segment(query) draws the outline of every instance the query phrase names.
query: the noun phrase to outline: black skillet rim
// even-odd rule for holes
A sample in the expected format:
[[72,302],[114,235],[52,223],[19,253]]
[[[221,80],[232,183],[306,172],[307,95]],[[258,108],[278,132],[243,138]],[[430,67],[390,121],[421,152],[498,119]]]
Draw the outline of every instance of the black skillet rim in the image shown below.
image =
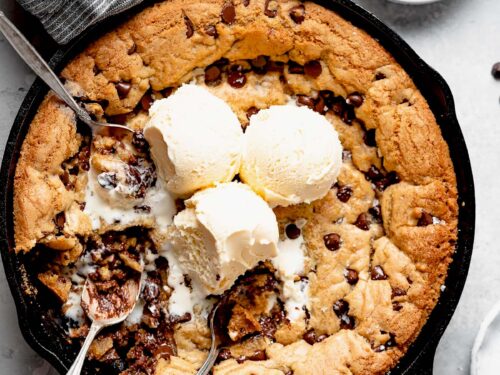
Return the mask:
[[[431,374],[435,349],[456,308],[466,279],[471,257],[474,237],[475,211],[474,183],[466,145],[456,117],[454,103],[450,89],[442,77],[428,65],[393,31],[373,15],[349,0],[313,0],[317,3],[336,12],[377,39],[396,59],[410,75],[427,100],[442,130],[443,135],[449,146],[457,177],[459,212],[458,237],[456,251],[445,282],[446,287],[428,320],[415,341],[395,368],[391,370],[391,374]],[[55,367],[61,373],[66,373],[75,355],[75,349],[58,341],[53,332],[45,330],[43,311],[36,311],[35,300],[28,299],[22,290],[22,279],[19,270],[22,266],[22,257],[13,253],[13,201],[14,173],[21,146],[31,121],[40,103],[47,91],[46,87],[38,78],[29,91],[23,102],[12,127],[5,149],[0,174],[0,183],[7,187],[0,192],[0,248],[6,275],[16,306],[20,328],[25,339],[32,348]],[[145,1],[144,3],[122,14],[113,17],[91,28],[68,48],[61,49],[55,53],[50,62],[51,67],[57,71],[88,43],[155,1]]]

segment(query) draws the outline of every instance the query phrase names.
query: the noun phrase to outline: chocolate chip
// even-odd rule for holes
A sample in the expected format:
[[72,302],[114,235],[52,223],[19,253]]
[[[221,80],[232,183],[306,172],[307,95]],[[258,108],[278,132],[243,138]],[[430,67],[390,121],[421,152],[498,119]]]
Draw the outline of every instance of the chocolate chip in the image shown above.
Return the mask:
[[268,64],[268,60],[265,56],[261,55],[256,58],[251,60],[250,62],[254,71],[258,74],[265,74],[267,65]]
[[382,178],[383,178],[383,174],[382,173],[376,166],[372,165],[365,174],[366,179],[373,182],[377,181]]
[[131,83],[127,82],[120,82],[115,84],[115,87],[117,91],[118,95],[120,99],[123,99],[127,97],[130,91],[132,86]]
[[148,111],[150,108],[154,101],[154,100],[151,94],[150,93],[146,93],[141,99],[140,103],[143,110]]
[[317,342],[321,342],[325,340],[325,339],[329,337],[328,336],[327,334],[323,334],[319,336],[317,336],[316,341]]
[[371,207],[368,211],[372,217],[372,218],[375,222],[380,223],[382,222],[381,207],[380,205],[376,205],[376,206]]
[[138,151],[143,152],[147,152],[149,149],[149,145],[147,141],[144,136],[143,132],[141,131],[134,131],[132,138],[132,144]]
[[93,71],[94,75],[97,75],[103,71],[97,67],[99,66],[95,65],[93,67]]
[[215,25],[207,25],[204,30],[206,34],[215,38],[218,38],[218,33],[216,28]]
[[186,36],[188,39],[192,37],[194,34],[194,27],[192,22],[188,17],[187,15],[184,15],[184,20],[186,27]]
[[168,87],[164,89],[161,91],[161,95],[162,94],[164,98],[167,98],[173,93],[174,89],[173,87]]
[[349,94],[346,100],[347,104],[349,104],[357,108],[358,107],[359,107],[363,104],[364,100],[363,96],[359,93],[357,92],[356,92]]
[[348,302],[342,299],[340,299],[333,304],[333,310],[338,317],[340,317],[345,314],[349,311],[349,306]]
[[376,147],[375,133],[376,133],[375,129],[369,129],[364,133],[363,140],[366,145],[370,147]]
[[233,71],[229,73],[227,78],[228,82],[232,87],[237,88],[241,88],[246,84],[247,80],[245,74],[239,71]]
[[98,183],[104,188],[109,190],[114,189],[117,185],[117,178],[116,173],[112,172],[103,172],[98,175],[97,178]]
[[344,274],[347,281],[349,285],[355,285],[358,281],[359,279],[358,272],[355,270],[347,268]]
[[401,180],[395,171],[391,171],[385,176],[388,178],[389,184],[390,185],[398,183]]
[[385,74],[381,72],[377,72],[375,76],[375,80],[381,80],[386,78],[386,75]]
[[301,4],[291,8],[289,14],[292,20],[297,24],[301,24],[305,19],[305,8],[303,4]]
[[183,199],[177,198],[175,201],[176,208],[177,212],[179,212],[185,209],[185,201]]
[[421,215],[417,223],[417,226],[421,227],[431,225],[433,222],[433,218],[431,214],[425,211],[422,211]]
[[191,313],[187,312],[180,316],[174,315],[170,316],[170,317],[169,321],[173,324],[176,324],[188,322],[192,319]]
[[316,78],[320,76],[322,72],[322,67],[320,62],[316,60],[315,60],[307,62],[304,66],[304,73],[309,76],[313,78]]
[[363,213],[359,215],[355,223],[353,224],[356,226],[360,229],[366,231],[368,231],[370,227],[370,221],[368,215],[365,213]]
[[289,74],[303,74],[304,72],[304,67],[301,65],[291,60],[288,63],[288,70]]
[[205,69],[205,74],[204,76],[205,84],[212,86],[216,85],[221,82],[220,81],[221,75],[221,71],[219,67],[215,65],[211,65]]
[[149,213],[151,212],[151,207],[147,205],[137,205],[133,207],[136,212]]
[[305,340],[308,344],[313,345],[316,343],[317,338],[316,334],[314,330],[310,330],[306,332],[305,332],[303,336],[304,342]]
[[314,111],[320,113],[320,114],[324,114],[327,112],[328,108],[325,104],[323,97],[319,96],[316,101],[313,108]]
[[391,298],[393,298],[401,296],[405,296],[407,294],[406,290],[403,289],[398,287],[396,287],[392,289]]
[[248,356],[245,356],[245,360],[259,361],[263,361],[267,359],[267,356],[265,351],[263,350],[257,350],[252,354]]
[[349,315],[345,314],[340,317],[340,328],[342,329],[346,329],[350,330],[354,329],[355,325],[355,321],[353,317]]
[[219,353],[217,359],[217,361],[221,361],[230,359],[232,356],[231,351],[227,348],[223,348]]
[[337,191],[336,195],[339,200],[344,203],[347,203],[351,197],[353,193],[352,188],[349,186],[339,186],[337,190]]
[[388,277],[385,273],[383,268],[379,265],[372,267],[371,272],[371,279],[374,280],[386,280]]
[[314,107],[315,103],[314,104],[314,99],[305,95],[297,95],[297,97],[296,102],[298,106],[306,106],[312,109]]
[[325,235],[324,235],[323,239],[326,248],[331,251],[335,251],[339,249],[341,244],[341,238],[339,234],[335,233],[330,233]]
[[221,18],[223,23],[230,25],[234,23],[236,17],[236,13],[234,4],[231,2],[226,2],[223,7],[221,13]]
[[128,54],[129,55],[130,55],[134,54],[137,50],[137,46],[135,42],[133,42],[133,43],[130,48],[129,48],[127,52]]
[[66,220],[65,213],[63,212],[61,212],[57,214],[55,218],[55,223],[58,230],[61,231],[65,228],[64,227]]
[[246,113],[247,118],[249,121],[251,117],[256,114],[261,110],[253,106],[249,108]]
[[301,234],[301,229],[296,226],[297,225],[293,223],[286,225],[285,232],[286,234],[289,239],[297,239]]
[[491,73],[495,79],[500,79],[500,62],[498,62],[494,64],[492,68]]
[[392,302],[393,310],[398,312],[398,311],[402,310],[403,306],[400,302]]
[[346,105],[345,101],[341,96],[337,96],[332,99],[331,108],[334,113],[339,116],[342,116],[343,112],[344,113]]
[[273,72],[277,72],[281,74],[284,72],[284,68],[285,64],[283,62],[277,61],[268,60],[265,69],[265,71]]
[[276,0],[266,0],[265,3],[264,9],[264,13],[267,17],[272,18],[276,17],[278,10],[278,4]]

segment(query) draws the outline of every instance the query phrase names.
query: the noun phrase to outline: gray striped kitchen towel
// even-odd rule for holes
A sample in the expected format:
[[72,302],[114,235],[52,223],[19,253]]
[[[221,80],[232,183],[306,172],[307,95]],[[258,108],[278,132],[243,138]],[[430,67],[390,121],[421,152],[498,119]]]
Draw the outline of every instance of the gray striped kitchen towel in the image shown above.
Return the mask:
[[66,44],[90,26],[107,17],[121,12],[129,8],[142,2],[144,0],[17,0],[28,12],[39,18],[47,32],[60,44]]

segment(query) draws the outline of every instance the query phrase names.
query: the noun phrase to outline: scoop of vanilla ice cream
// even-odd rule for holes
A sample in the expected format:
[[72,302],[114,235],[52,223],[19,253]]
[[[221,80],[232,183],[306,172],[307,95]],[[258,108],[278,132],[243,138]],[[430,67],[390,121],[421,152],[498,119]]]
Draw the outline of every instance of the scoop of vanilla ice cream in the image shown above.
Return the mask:
[[166,182],[166,186],[169,191],[177,195],[187,196],[200,189],[220,183],[231,181],[238,172],[241,161],[242,138],[243,133],[237,117],[226,103],[206,90],[196,85],[183,85],[172,96],[155,102],[150,109],[150,118],[144,130],[144,134],[151,147],[151,153],[159,174]]
[[190,199],[186,201],[186,208],[175,216],[174,221],[169,230],[169,238],[172,250],[175,254],[183,270],[193,279],[199,282],[205,289],[208,294],[220,294],[232,286],[235,280],[246,271],[254,267],[260,261],[272,258],[277,255],[277,244],[279,237],[277,221],[274,213],[265,201],[244,184],[231,182],[198,192]]
[[338,177],[342,163],[342,148],[337,132],[325,117],[306,107],[299,107],[292,105],[273,106],[251,117],[250,124],[244,136],[244,146],[242,166],[240,172],[240,177],[268,202],[272,206],[287,206],[304,202],[309,203],[325,196]]

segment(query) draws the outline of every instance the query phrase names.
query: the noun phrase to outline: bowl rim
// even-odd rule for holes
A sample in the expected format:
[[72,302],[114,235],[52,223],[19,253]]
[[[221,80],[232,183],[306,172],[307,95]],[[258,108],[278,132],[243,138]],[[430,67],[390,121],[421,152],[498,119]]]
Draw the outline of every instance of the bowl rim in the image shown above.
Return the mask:
[[[466,280],[472,253],[475,224],[475,205],[474,182],[466,145],[455,112],[454,100],[450,89],[442,77],[419,57],[404,40],[375,16],[349,0],[312,0],[316,3],[335,12],[358,27],[364,30],[386,48],[411,77],[428,102],[434,114],[449,148],[457,179],[459,214],[456,250],[446,278],[446,287],[442,292],[438,302],[419,334],[393,370],[390,374],[431,374],[435,349],[455,310]],[[19,270],[23,270],[22,255],[14,253],[13,224],[13,195],[15,170],[21,147],[28,129],[41,101],[48,91],[47,87],[37,78],[25,97],[13,124],[4,152],[0,174],[0,182],[6,187],[0,191],[0,248],[5,272],[15,303],[21,332],[28,344],[62,374],[66,372],[74,357],[74,350],[62,350],[47,342],[31,311],[35,308],[32,301],[28,300],[24,291],[22,276]],[[93,26],[68,46],[60,48],[49,61],[49,65],[56,71],[60,70],[66,63],[89,43],[115,27],[131,16],[158,1],[154,0],[147,0],[141,4],[121,14],[115,15]]]

